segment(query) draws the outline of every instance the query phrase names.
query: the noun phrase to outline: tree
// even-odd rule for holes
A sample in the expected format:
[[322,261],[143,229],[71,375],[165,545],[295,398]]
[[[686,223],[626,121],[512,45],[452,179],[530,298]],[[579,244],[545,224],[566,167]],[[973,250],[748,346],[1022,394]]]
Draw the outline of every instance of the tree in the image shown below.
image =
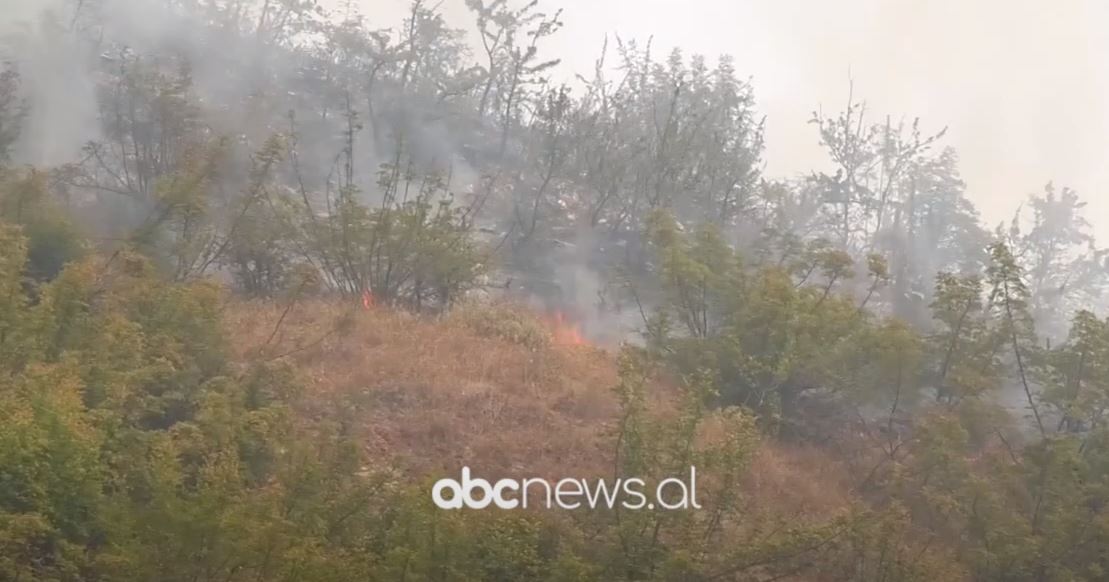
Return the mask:
[[1090,311],[1082,310],[1077,313],[1073,320],[1067,341],[1045,354],[1040,366],[1040,378],[1045,386],[1043,396],[1045,406],[1053,410],[1058,419],[1056,430],[1070,434],[1083,434],[1099,430],[1103,422],[1103,416],[1109,406],[1109,371],[1105,370],[1109,363],[1109,320],[1101,320]]
[[1103,263],[1107,256],[1106,251],[1096,247],[1090,224],[1081,213],[1085,205],[1069,187],[1058,191],[1049,182],[1041,196],[1031,196],[1029,202],[1032,212],[1030,219],[1024,219],[1019,211],[1014,218],[1008,234],[1014,253],[1027,275],[1032,304],[1030,308],[1034,319],[1039,326],[1047,331],[1048,337],[1060,338],[1066,320],[1076,305],[1088,304],[1104,289],[1107,281]]
[[22,120],[26,112],[25,105],[19,95],[19,73],[13,66],[5,64],[0,72],[0,169],[10,160],[11,150],[20,135]]
[[932,359],[937,365],[932,372],[937,399],[955,403],[967,398],[979,398],[996,390],[1000,385],[1000,369],[991,321],[983,303],[983,283],[977,275],[960,276],[941,272],[936,278],[935,299],[931,307],[938,327],[931,337]]
[[868,124],[866,120],[866,104],[855,102],[852,85],[845,111],[834,119],[825,118],[821,112],[814,113],[810,122],[819,126],[821,139],[837,169],[835,176],[817,175],[812,178],[826,190],[825,202],[834,208],[829,223],[830,235],[844,249],[873,248],[874,237],[882,234],[904,203],[904,178],[910,166],[922,159],[925,153],[946,133],[946,128],[931,136],[923,135],[917,118],[906,128],[904,122],[894,125],[888,116],[884,124]]
[[78,259],[86,252],[86,245],[80,230],[59,202],[58,197],[50,185],[50,177],[43,172],[33,169],[24,171],[16,170],[0,171],[0,221],[20,227],[28,245],[26,275],[36,281],[42,282],[54,278],[68,262]]
[[1023,280],[1023,273],[1007,245],[1001,241],[990,246],[992,263],[987,270],[989,290],[989,310],[995,313],[1000,326],[998,332],[1001,341],[1008,343],[1014,357],[1019,380],[1037,428],[1042,436],[1046,436],[1046,429],[1038,408],[1031,383],[1031,371],[1028,365],[1029,357],[1036,348],[1035,331],[1029,304],[1029,292]]

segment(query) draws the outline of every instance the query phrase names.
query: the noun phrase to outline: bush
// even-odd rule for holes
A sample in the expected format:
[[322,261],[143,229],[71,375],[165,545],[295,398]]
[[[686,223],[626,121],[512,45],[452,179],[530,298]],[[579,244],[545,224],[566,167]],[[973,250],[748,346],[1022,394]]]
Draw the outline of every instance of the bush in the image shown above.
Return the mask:
[[452,313],[451,318],[480,336],[493,339],[499,339],[522,346],[534,351],[544,349],[551,344],[551,332],[536,316],[514,306],[503,304],[488,304],[470,303],[455,309]]

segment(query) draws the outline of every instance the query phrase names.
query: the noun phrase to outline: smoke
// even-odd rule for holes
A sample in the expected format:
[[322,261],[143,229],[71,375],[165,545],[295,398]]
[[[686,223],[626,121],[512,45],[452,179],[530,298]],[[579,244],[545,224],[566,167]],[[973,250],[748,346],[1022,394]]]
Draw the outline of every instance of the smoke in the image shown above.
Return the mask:
[[[1109,240],[1109,169],[1101,159],[1109,147],[1109,27],[1109,5],[1091,0],[1064,0],[1049,3],[1032,0],[935,0],[879,0],[740,2],[729,0],[543,0],[547,12],[564,7],[565,28],[544,47],[563,60],[563,77],[591,70],[606,35],[653,42],[655,55],[663,56],[677,46],[689,53],[734,55],[739,74],[752,76],[760,110],[767,114],[767,175],[787,177],[824,167],[828,161],[808,120],[813,110],[837,111],[846,103],[849,79],[855,80],[855,97],[867,100],[873,120],[921,117],[926,131],[950,127],[945,143],[957,148],[969,194],[990,226],[1009,219],[1028,195],[1039,191],[1049,181],[1075,188],[1090,203],[1089,212],[1101,240]],[[394,18],[403,12],[406,0],[361,0],[364,11]],[[447,0],[441,7],[457,24],[469,22],[461,0]]]
[[[176,52],[187,56],[200,67],[198,79],[212,78],[205,74],[204,44],[196,35],[198,28],[164,3],[124,0],[77,1],[69,0],[0,0],[0,12],[7,17],[0,22],[3,58],[16,66],[21,76],[23,97],[30,105],[23,135],[16,153],[16,161],[41,166],[53,166],[76,161],[84,144],[102,137],[96,78],[123,51]],[[94,15],[97,23],[94,29],[87,26]]]
[[[767,174],[787,177],[827,163],[807,119],[812,109],[838,109],[846,99],[848,78],[854,78],[857,95],[869,101],[874,116],[922,116],[928,129],[950,126],[949,141],[959,151],[970,194],[990,225],[1009,218],[1024,198],[1050,180],[1076,188],[1090,203],[1090,214],[1103,241],[1109,233],[1109,200],[1100,194],[1109,188],[1109,172],[1099,158],[1109,147],[1109,35],[1098,23],[1105,22],[1109,11],[1101,2],[1070,0],[1048,4],[1030,1],[987,0],[968,4],[954,0],[931,2],[860,0],[832,3],[793,0],[771,3],[738,3],[725,0],[596,0],[544,0],[548,11],[564,7],[565,29],[544,47],[564,60],[562,75],[590,70],[606,34],[640,39],[653,38],[657,55],[679,46],[692,53],[735,55],[739,72],[752,75],[762,110],[767,114]],[[279,55],[234,43],[233,35],[212,38],[212,31],[184,21],[185,15],[167,2],[140,0],[0,0],[0,28],[6,57],[19,63],[28,99],[34,103],[19,161],[49,165],[73,159],[77,147],[96,136],[95,83],[90,74],[103,47],[64,33],[82,23],[82,13],[99,12],[110,28],[97,34],[143,51],[155,48],[206,57],[192,59],[197,86],[215,96],[244,99],[265,82],[278,82],[281,78],[228,80],[228,60],[264,62],[265,66],[246,69],[288,77]],[[407,0],[326,0],[321,4],[342,14],[347,4],[360,8],[371,27],[398,27],[408,8]],[[439,7],[453,26],[469,26],[472,20],[461,0],[448,0]],[[432,130],[422,144],[449,144],[442,130]],[[457,161],[450,151],[438,151],[428,157]]]
[[[969,192],[989,224],[1008,219],[1025,198],[1049,180],[1076,188],[1090,203],[1088,214],[1104,238],[1109,234],[1109,199],[1099,195],[1109,184],[1109,172],[1097,158],[1109,148],[1109,58],[1109,35],[1094,25],[1107,9],[1076,0],[1047,5],[1028,1],[988,0],[968,6],[956,0],[931,2],[853,0],[837,3],[790,0],[773,3],[741,3],[724,0],[542,0],[545,12],[563,8],[566,28],[544,43],[543,54],[564,59],[556,77],[592,70],[606,34],[652,41],[656,58],[679,46],[689,53],[734,54],[739,75],[751,74],[759,109],[768,115],[766,176],[789,177],[826,166],[826,156],[808,119],[813,109],[840,110],[847,97],[848,79],[854,80],[856,97],[868,100],[871,121],[890,115],[922,116],[925,132],[951,127],[945,142],[958,149]],[[16,161],[48,167],[78,160],[84,143],[102,138],[97,95],[103,76],[124,54],[175,55],[190,64],[194,91],[214,132],[231,134],[248,152],[271,134],[288,130],[285,112],[301,109],[302,93],[331,106],[326,118],[299,119],[301,167],[311,188],[319,188],[333,170],[343,143],[339,98],[319,91],[327,83],[314,56],[203,21],[204,11],[181,9],[182,2],[143,0],[0,0],[0,53],[19,67],[25,99],[31,104]],[[452,190],[463,193],[479,181],[479,170],[467,163],[465,133],[434,112],[435,105],[409,101],[392,108],[385,102],[357,137],[357,181],[372,199],[378,163],[388,161],[393,142],[377,140],[372,123],[391,125],[405,132],[407,153],[417,164],[450,173]],[[596,257],[603,242],[580,236],[569,238],[574,250],[558,253],[546,270],[594,339],[642,324],[635,310],[615,314]],[[409,11],[409,0],[329,0],[322,3],[336,19],[347,15],[347,4],[364,14],[367,29],[398,28]],[[438,6],[449,25],[472,32],[473,18],[461,0],[446,0]]]
[[596,344],[610,346],[635,338],[638,331],[642,331],[644,325],[643,314],[627,300],[614,266],[611,257],[620,254],[618,248],[606,248],[606,242],[584,230],[577,233],[574,242],[565,244],[555,259],[553,274],[563,292],[561,302],[573,310],[573,318],[581,323],[584,336]]
[[0,52],[4,60],[14,65],[20,73],[22,97],[33,106],[29,108],[22,135],[14,154],[16,162],[40,165],[52,165],[69,162],[76,158],[82,144],[98,136],[95,85],[89,73],[91,66],[90,48],[66,32],[63,17],[58,11],[60,4],[0,0],[0,13],[7,15],[0,23],[0,35],[3,39]]
[[[575,73],[591,71],[606,36],[652,41],[653,54],[661,57],[674,48],[707,55],[733,54],[740,75],[751,75],[759,110],[767,115],[765,176],[787,178],[828,167],[828,158],[809,119],[815,109],[831,113],[844,108],[852,84],[855,98],[866,101],[870,121],[920,117],[925,134],[948,128],[943,144],[957,150],[968,197],[974,202],[987,228],[1010,220],[1030,194],[1039,193],[1048,181],[1074,188],[1088,204],[1087,215],[1101,243],[1109,239],[1109,168],[1100,160],[1109,148],[1109,58],[1108,5],[1090,0],[1064,0],[1052,4],[1028,0],[938,1],[884,0],[741,2],[722,0],[542,0],[545,12],[563,9],[564,30],[547,41],[542,50],[563,60],[555,80],[572,80]],[[573,260],[556,270],[580,306],[597,304],[595,274],[583,261]],[[407,0],[360,0],[361,9],[387,22],[400,21],[408,7]],[[446,0],[440,8],[453,25],[466,27],[473,19],[460,0]],[[920,249],[919,256],[926,257],[935,249]]]

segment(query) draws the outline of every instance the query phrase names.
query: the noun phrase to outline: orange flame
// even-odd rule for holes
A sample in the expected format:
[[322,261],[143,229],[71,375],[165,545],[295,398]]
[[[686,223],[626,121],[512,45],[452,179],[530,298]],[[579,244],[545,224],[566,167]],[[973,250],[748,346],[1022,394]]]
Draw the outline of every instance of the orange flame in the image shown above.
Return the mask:
[[361,298],[363,307],[366,311],[372,309],[375,305],[375,301],[373,296],[370,291],[366,290],[362,294]]
[[581,332],[579,324],[567,322],[563,312],[557,311],[550,320],[549,324],[552,330],[552,336],[554,343],[558,345],[577,346],[588,345]]

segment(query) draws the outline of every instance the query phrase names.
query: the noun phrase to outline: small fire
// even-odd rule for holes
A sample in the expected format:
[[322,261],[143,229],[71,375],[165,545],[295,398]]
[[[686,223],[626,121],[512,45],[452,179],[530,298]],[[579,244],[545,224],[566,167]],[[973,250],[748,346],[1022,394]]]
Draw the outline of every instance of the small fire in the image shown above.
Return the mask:
[[588,345],[581,332],[579,325],[568,321],[562,312],[556,311],[549,321],[552,331],[553,342],[558,345],[579,346]]
[[366,290],[362,294],[361,298],[363,307],[366,311],[372,309],[375,305],[375,301],[373,296],[370,291]]

